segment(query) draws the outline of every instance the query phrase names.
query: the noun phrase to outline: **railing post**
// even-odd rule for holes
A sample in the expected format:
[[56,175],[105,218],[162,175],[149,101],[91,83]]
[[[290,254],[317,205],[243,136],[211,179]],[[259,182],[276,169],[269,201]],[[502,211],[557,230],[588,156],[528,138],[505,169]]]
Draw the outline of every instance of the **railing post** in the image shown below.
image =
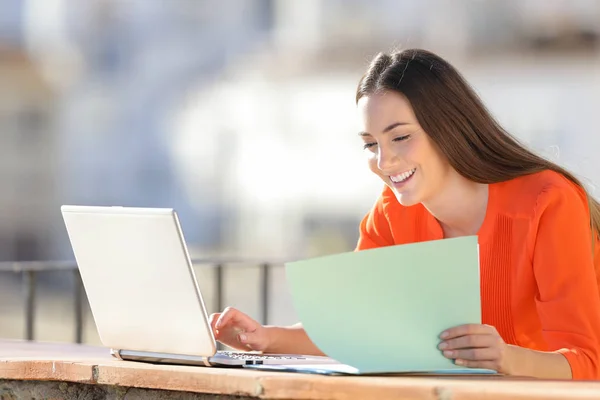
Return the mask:
[[73,270],[74,307],[75,329],[75,343],[83,343],[83,287],[80,274],[78,269]]
[[269,315],[268,311],[269,305],[269,286],[270,278],[269,274],[271,269],[269,263],[263,263],[260,268],[260,298],[261,310],[262,324],[267,326]]
[[[12,271],[21,273],[23,294],[25,306],[25,340],[35,340],[36,295],[37,285],[37,272],[41,271],[68,270],[73,274],[73,293],[74,339],[75,343],[82,343],[84,339],[85,299],[85,293],[79,270],[70,262],[0,262],[0,271]],[[269,294],[271,275],[273,264],[266,261],[259,265],[260,320],[264,324],[269,324],[269,306],[270,294]],[[225,285],[225,268],[227,261],[220,261],[214,260],[210,263],[214,270],[215,295],[214,302],[217,312],[221,312],[225,305],[224,289]]]
[[27,271],[22,272],[23,282],[24,297],[26,310],[25,323],[25,334],[27,340],[34,340],[35,336],[34,322],[35,318],[35,312],[36,278],[35,271],[31,270]]
[[[215,264],[215,275],[214,273],[215,280],[215,306],[218,313],[223,311],[224,298],[223,293],[223,264]],[[223,350],[223,345],[219,342],[217,342],[217,350]]]
[[223,278],[223,265],[218,263],[215,267],[215,272],[214,276],[215,282],[215,307],[218,313],[223,310],[224,299],[223,294],[223,285],[224,287]]

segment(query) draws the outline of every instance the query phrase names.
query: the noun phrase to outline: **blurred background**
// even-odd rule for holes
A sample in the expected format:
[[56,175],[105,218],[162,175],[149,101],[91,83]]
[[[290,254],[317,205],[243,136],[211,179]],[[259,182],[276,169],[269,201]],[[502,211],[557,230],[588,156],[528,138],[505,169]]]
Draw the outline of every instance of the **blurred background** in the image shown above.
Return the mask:
[[[597,151],[600,139],[600,0],[107,0],[0,0],[0,261],[73,261],[73,256],[60,213],[60,204],[172,207],[177,210],[193,257],[234,257],[261,260],[301,258],[354,249],[359,224],[383,186],[366,168],[355,118],[354,91],[362,73],[376,52],[420,46],[440,54],[460,69],[504,126],[534,149],[571,169],[593,189],[600,180]],[[74,342],[74,274],[48,269],[35,277],[35,339]],[[25,338],[26,274],[0,271],[0,338]],[[256,267],[232,266],[224,269],[222,301],[260,318],[260,272]],[[269,271],[269,324],[296,323],[282,267]],[[197,264],[196,272],[209,312],[216,311],[214,268]],[[85,303],[83,342],[100,343],[92,318]]]

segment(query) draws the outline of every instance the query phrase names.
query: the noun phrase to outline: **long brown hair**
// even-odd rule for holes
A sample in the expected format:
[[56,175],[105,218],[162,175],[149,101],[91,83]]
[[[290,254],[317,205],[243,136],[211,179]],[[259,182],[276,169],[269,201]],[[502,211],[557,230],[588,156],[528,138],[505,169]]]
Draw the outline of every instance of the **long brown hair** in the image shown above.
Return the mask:
[[480,183],[495,183],[546,170],[551,170],[561,174],[584,190],[586,194],[590,212],[590,222],[594,239],[600,232],[600,204],[589,194],[581,183],[574,175],[558,165],[531,152],[501,127],[486,108],[478,96],[458,71],[444,59],[428,51],[420,49],[409,49],[391,54],[380,53],[374,58],[365,74],[360,80],[356,94],[356,103],[361,98],[378,92],[393,91],[403,94],[409,101],[421,126],[456,171],[467,179]]

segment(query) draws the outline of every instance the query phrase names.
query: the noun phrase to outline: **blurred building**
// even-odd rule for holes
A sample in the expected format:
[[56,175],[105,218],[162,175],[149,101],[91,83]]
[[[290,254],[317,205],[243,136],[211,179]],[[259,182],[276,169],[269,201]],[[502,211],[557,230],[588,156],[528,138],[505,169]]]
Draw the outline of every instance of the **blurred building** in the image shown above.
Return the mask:
[[[71,259],[72,254],[58,208],[63,203],[177,208],[193,256],[225,255],[292,258],[353,249],[359,221],[380,192],[381,184],[367,170],[356,134],[354,89],[369,60],[376,52],[411,47],[427,47],[452,61],[474,85],[495,116],[517,137],[593,182],[600,182],[596,151],[600,146],[600,135],[595,134],[600,103],[600,1],[594,0],[242,0],[0,0],[0,260]],[[285,299],[285,276],[277,272],[273,279],[274,303],[272,310],[274,322],[294,322],[290,305]],[[41,280],[55,296],[69,283],[62,277]],[[19,293],[19,287],[1,277],[0,295]],[[226,299],[233,305],[248,303],[246,290],[242,297]],[[232,273],[233,286],[248,281]]]
[[[550,52],[557,61],[578,49],[590,57],[598,52],[600,3],[592,0],[560,1],[503,1],[442,0],[412,1],[307,0],[299,3],[282,0],[225,1],[175,0],[170,2],[103,0],[81,2],[73,0],[1,0],[0,42],[10,44],[13,56],[4,56],[1,68],[19,72],[21,81],[13,81],[13,87],[44,92],[47,105],[16,106],[19,97],[32,97],[25,90],[10,98],[16,111],[5,106],[3,129],[7,131],[43,129],[44,134],[22,134],[44,145],[5,145],[3,150],[20,156],[21,163],[5,169],[7,186],[16,188],[26,170],[38,171],[35,197],[28,194],[31,189],[14,189],[2,212],[9,216],[19,215],[20,210],[9,204],[39,203],[39,211],[24,213],[54,237],[53,251],[47,257],[67,258],[71,255],[57,207],[66,203],[176,207],[180,212],[187,238],[202,252],[265,253],[270,247],[274,254],[304,252],[306,231],[317,219],[350,226],[360,217],[376,192],[377,182],[369,181],[362,169],[353,141],[339,135],[353,129],[352,90],[368,59],[377,51],[400,47],[423,46],[437,51],[467,69],[478,61],[503,56],[519,59]],[[339,148],[338,162],[350,173],[338,176],[316,166],[328,160],[330,148]],[[266,222],[267,237],[255,236],[258,244],[248,240],[246,232]],[[317,153],[313,170],[302,163],[307,154]],[[343,234],[345,246],[349,248],[357,232]],[[43,248],[44,239],[37,239],[29,247]],[[290,171],[285,179],[277,173],[281,167]],[[497,85],[485,93],[493,101]],[[6,223],[10,232],[25,230]],[[20,234],[19,244],[33,242]],[[56,150],[38,155],[39,148]],[[14,247],[7,239],[1,248]],[[285,239],[277,232],[288,231]]]
[[50,232],[47,228],[50,224],[48,205],[55,203],[59,188],[56,181],[58,169],[57,154],[60,145],[56,122],[56,95],[50,86],[45,82],[27,54],[16,48],[6,47],[0,50],[0,128],[1,135],[0,152],[1,193],[0,198],[0,260],[41,260],[50,257],[52,244]]

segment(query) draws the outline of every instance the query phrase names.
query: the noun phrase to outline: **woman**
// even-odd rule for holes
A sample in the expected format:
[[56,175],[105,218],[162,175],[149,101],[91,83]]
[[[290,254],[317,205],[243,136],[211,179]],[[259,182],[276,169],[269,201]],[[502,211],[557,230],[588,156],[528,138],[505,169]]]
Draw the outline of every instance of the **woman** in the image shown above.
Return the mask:
[[[357,250],[407,243],[478,234],[480,246],[482,324],[451,327],[440,335],[439,349],[445,356],[466,367],[490,368],[504,374],[545,378],[600,379],[600,316],[598,236],[600,224],[600,208],[574,176],[558,166],[531,153],[501,128],[458,72],[446,61],[428,51],[412,49],[390,55],[380,54],[373,61],[358,85],[356,101],[363,128],[360,133],[371,171],[384,180],[385,188],[374,206],[361,223]],[[235,348],[278,353],[322,354],[308,338],[301,325],[289,327],[262,326],[238,310],[230,308],[210,317],[217,340]]]

